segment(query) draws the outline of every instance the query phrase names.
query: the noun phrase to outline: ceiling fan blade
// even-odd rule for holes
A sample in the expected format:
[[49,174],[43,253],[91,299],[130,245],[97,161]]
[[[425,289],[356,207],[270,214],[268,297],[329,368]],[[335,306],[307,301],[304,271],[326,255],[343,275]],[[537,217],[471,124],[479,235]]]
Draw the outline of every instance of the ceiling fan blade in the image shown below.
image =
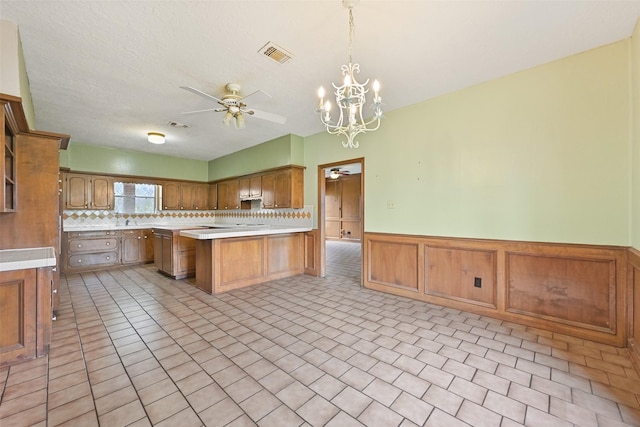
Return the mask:
[[252,109],[254,117],[265,120],[281,124],[285,124],[287,120],[287,118],[286,117],[271,113],[265,112],[258,110]]
[[211,108],[209,109],[198,110],[185,112],[180,113],[184,115],[187,114],[194,114],[206,112],[217,112],[226,111],[226,109],[224,108]]
[[250,103],[253,104],[259,104],[271,98],[271,96],[265,92],[261,90],[258,90],[242,98],[242,102],[246,104],[248,99],[250,99]]
[[180,88],[188,91],[199,96],[216,101],[217,102],[222,102],[221,100],[213,96],[191,87],[185,86],[181,86]]

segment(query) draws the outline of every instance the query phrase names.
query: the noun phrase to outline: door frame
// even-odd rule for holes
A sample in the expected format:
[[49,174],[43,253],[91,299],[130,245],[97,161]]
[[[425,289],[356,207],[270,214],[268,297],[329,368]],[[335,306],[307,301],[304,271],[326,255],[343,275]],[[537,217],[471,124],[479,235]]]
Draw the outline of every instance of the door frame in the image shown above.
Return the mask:
[[363,286],[364,272],[363,268],[364,262],[364,216],[365,174],[365,166],[364,157],[361,157],[352,159],[318,165],[317,169],[318,183],[318,230],[319,234],[317,250],[319,254],[319,277],[326,277],[326,237],[325,222],[326,216],[325,207],[326,186],[325,173],[325,169],[329,169],[355,163],[360,164],[361,170],[360,199],[360,206],[361,218],[360,231],[361,239],[360,243],[361,247],[361,270],[360,285]]

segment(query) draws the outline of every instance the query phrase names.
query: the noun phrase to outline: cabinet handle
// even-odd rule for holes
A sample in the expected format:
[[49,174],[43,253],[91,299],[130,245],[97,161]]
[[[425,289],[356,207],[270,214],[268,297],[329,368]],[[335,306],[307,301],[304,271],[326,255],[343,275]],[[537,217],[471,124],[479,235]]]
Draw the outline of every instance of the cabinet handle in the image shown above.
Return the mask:
[[56,267],[52,267],[52,270],[50,271],[55,272],[57,271],[57,268]]
[[107,256],[106,259],[109,260],[110,260],[110,256]]
[[52,294],[57,294],[58,292],[58,290],[57,289],[53,289],[52,292]]
[[80,248],[83,246],[80,244],[78,244],[77,247]]
[[[142,238],[139,236],[136,238],[139,240]],[[145,238],[146,238],[146,237],[145,236]]]
[[76,262],[81,263],[82,261],[82,259],[78,259],[78,261]]
[[110,246],[110,242],[106,242],[106,245],[109,246]]
[[144,239],[148,239],[148,235],[147,237],[145,234]]
[[164,208],[165,210],[168,209],[166,205]]

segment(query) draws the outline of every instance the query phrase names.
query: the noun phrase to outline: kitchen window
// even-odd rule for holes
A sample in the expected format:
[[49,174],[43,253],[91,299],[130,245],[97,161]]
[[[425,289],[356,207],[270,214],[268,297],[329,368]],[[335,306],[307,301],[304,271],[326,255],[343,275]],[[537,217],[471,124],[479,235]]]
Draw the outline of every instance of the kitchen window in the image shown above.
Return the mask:
[[122,213],[137,214],[148,213],[155,213],[156,208],[157,190],[157,186],[153,184],[114,182],[114,195],[115,213]]

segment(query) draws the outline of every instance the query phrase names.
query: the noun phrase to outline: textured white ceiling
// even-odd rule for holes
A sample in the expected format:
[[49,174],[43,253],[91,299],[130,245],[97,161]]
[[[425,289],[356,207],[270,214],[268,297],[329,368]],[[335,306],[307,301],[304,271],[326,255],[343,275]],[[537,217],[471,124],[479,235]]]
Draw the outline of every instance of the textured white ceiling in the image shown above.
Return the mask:
[[[127,1],[51,1],[1,0],[0,17],[19,25],[38,129],[71,134],[71,144],[75,142],[209,160],[291,133],[305,137],[323,130],[315,113],[317,86],[340,82],[340,66],[348,61],[348,13],[339,0]],[[640,1],[536,1],[514,0],[486,1],[386,1],[364,0],[354,9],[355,33],[352,58],[361,65],[361,79],[374,78],[381,80],[384,111],[389,111],[452,91],[629,37],[640,14]],[[181,112],[214,107],[211,103],[179,88],[190,85],[219,98],[228,82],[240,83],[244,95],[261,89],[273,97],[250,107],[288,117],[285,126],[249,117],[245,130],[222,126],[220,112],[181,116]],[[282,66],[257,52],[269,40],[295,55],[292,60]],[[148,130],[166,133],[167,143],[159,147],[145,142]],[[188,129],[172,128],[167,121],[188,123]]]

